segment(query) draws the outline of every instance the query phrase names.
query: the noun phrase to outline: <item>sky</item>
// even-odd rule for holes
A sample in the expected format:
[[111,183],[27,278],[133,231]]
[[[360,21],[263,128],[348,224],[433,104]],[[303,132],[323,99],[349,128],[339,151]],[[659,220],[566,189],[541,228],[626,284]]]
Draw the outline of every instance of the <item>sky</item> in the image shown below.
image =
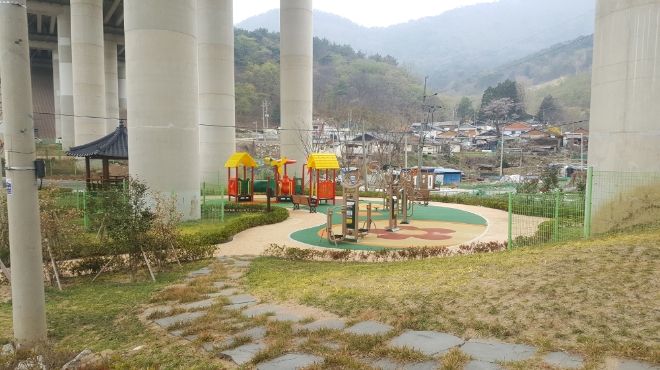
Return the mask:
[[[332,13],[346,18],[360,25],[368,27],[384,27],[409,21],[429,16],[434,16],[455,8],[480,3],[498,1],[496,0],[406,0],[402,1],[384,0],[313,0],[314,9]],[[279,8],[280,0],[234,0],[234,24],[238,23],[248,18],[265,12],[269,10]]]

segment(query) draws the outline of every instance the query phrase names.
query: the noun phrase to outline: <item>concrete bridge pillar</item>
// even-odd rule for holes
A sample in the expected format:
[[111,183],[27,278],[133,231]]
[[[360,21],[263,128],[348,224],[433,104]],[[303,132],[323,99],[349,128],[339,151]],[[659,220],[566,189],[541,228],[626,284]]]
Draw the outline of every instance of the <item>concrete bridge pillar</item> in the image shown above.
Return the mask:
[[103,18],[103,0],[70,0],[71,22],[71,39],[73,70],[73,88],[75,136],[75,146],[88,143],[105,136],[105,118],[106,114],[105,91]]
[[119,88],[117,50],[117,42],[105,39],[104,44],[104,50],[105,58],[104,62],[105,74],[105,98],[106,106],[105,135],[109,134],[115,131],[119,124],[119,99],[118,92]]
[[152,190],[158,190],[169,194],[172,190],[178,197],[177,209],[182,212],[184,220],[200,219],[199,144],[199,114],[197,18],[196,0],[163,1],[159,0],[124,0],[126,51],[127,98],[130,103],[128,114],[130,173],[148,184]]
[[69,13],[57,15],[58,39],[58,50],[59,64],[60,84],[59,88],[60,94],[60,103],[62,148],[64,152],[75,145],[74,110],[73,87],[73,73],[72,58],[71,35],[71,17]]
[[281,42],[281,128],[281,156],[297,160],[300,167],[305,162],[310,150],[313,107],[313,35],[312,0],[280,0]]
[[235,151],[236,146],[235,137],[235,98],[234,53],[233,0],[197,0],[198,37],[199,57],[199,81],[200,143],[201,181],[213,184],[217,183],[219,172],[221,184],[226,186],[227,174],[223,166],[226,161]]
[[118,63],[118,87],[119,109],[122,110],[127,110],[127,102],[126,79],[126,68],[125,63],[121,62],[122,63]]
[[657,144],[660,140],[660,61],[660,0],[629,1],[607,0],[599,0],[597,4],[595,29],[590,130],[589,165],[600,171],[621,171],[660,172],[660,151]]

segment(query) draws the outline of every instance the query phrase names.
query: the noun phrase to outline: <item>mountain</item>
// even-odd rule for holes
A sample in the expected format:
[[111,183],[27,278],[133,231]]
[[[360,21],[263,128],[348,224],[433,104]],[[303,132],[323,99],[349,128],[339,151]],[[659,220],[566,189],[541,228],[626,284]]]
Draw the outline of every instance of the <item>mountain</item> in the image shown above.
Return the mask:
[[[370,54],[390,55],[402,62],[413,66],[419,74],[429,76],[429,85],[435,89],[448,89],[476,74],[489,70],[561,42],[592,34],[594,30],[594,18],[595,0],[501,0],[497,2],[478,4],[455,9],[442,14],[387,27],[363,27],[336,15],[318,11],[314,12],[314,35],[341,44],[349,44],[355,49]],[[272,31],[279,31],[279,10],[273,10],[248,19],[235,26],[249,30],[266,28]]]

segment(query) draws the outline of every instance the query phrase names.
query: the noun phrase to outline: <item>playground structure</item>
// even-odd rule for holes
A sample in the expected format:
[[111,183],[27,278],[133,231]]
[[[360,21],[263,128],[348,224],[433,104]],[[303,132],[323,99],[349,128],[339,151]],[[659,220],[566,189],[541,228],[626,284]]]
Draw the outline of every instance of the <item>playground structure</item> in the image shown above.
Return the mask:
[[406,172],[400,172],[398,176],[391,173],[385,174],[385,185],[383,202],[385,211],[388,211],[388,227],[387,231],[392,232],[400,231],[398,224],[399,212],[403,217],[401,224],[405,225],[410,223],[408,219],[414,215],[414,197],[410,196],[414,194],[414,188]]
[[[340,167],[336,155],[323,153],[314,153],[309,156],[307,163],[303,165],[303,195],[306,189],[310,190],[308,194],[310,198],[315,199],[318,205],[322,201],[327,202],[331,200],[334,206],[336,203],[336,185],[335,180],[337,176],[336,172]],[[305,175],[308,172],[308,181],[307,183]],[[332,177],[330,177],[330,170],[332,170]],[[321,175],[324,173],[325,177]]]
[[[280,159],[266,158],[264,160],[265,164],[271,165],[274,169],[275,183],[275,190],[274,195],[276,199],[276,202],[292,201],[292,197],[295,193],[296,183],[296,177],[290,178],[287,173],[287,165],[294,164],[298,161],[284,158]],[[270,177],[268,180],[268,184],[270,184]]]
[[[233,198],[238,202],[250,202],[254,200],[254,169],[258,166],[254,160],[248,153],[242,152],[236,152],[229,158],[224,167],[228,169],[228,197],[230,202]],[[243,178],[239,178],[239,167],[243,166]],[[247,172],[248,166],[251,170],[251,177],[248,177]],[[232,177],[231,169],[235,167],[235,177]]]
[[[343,205],[340,207],[329,208],[327,215],[327,222],[325,230],[326,237],[329,243],[333,243],[335,246],[340,242],[359,242],[359,238],[364,238],[371,230],[371,225],[375,224],[372,219],[372,206],[371,202],[366,202],[366,219],[360,228],[359,214],[360,210],[359,189],[363,182],[359,181],[354,185],[342,184],[343,192]],[[332,219],[335,209],[340,209],[342,216],[341,228],[342,228],[341,234],[334,234]]]

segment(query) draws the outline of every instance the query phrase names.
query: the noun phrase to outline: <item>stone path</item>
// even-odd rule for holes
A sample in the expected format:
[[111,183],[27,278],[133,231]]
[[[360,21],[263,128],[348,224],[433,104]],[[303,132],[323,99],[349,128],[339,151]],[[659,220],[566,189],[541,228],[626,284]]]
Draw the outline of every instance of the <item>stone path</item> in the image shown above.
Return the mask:
[[[331,330],[359,336],[388,335],[395,327],[373,321],[360,322],[346,328],[346,321],[339,319],[323,319],[307,322],[295,312],[288,312],[285,305],[259,305],[259,300],[242,291],[234,281],[239,279],[251,264],[249,256],[217,257],[227,270],[228,281],[213,282],[218,292],[204,295],[207,299],[181,305],[152,308],[145,311],[146,315],[157,312],[162,316],[170,312],[177,314],[152,320],[156,325],[169,331],[171,335],[196,343],[201,336],[180,329],[187,324],[193,324],[216,305],[223,304],[223,311],[228,314],[217,324],[228,324],[235,330],[245,326],[245,330],[235,333],[216,343],[199,343],[203,349],[239,366],[252,362],[253,358],[268,347],[266,326],[254,326],[251,320],[267,315],[267,321],[291,322],[295,347],[304,346],[309,340],[306,335],[319,330]],[[364,358],[358,359],[375,369],[388,370],[432,370],[441,368],[441,358],[453,348],[458,348],[472,360],[465,366],[464,370],[493,370],[504,369],[500,363],[524,361],[534,358],[539,358],[551,365],[566,369],[582,369],[584,358],[578,355],[561,352],[555,352],[539,354],[537,348],[531,346],[479,339],[464,340],[449,334],[431,331],[405,331],[399,335],[389,340],[387,346],[393,349],[402,348],[413,349],[434,360],[402,364],[390,358]],[[291,353],[257,364],[257,370],[292,370],[323,362],[324,358],[292,348]],[[660,370],[660,367],[638,362],[609,359],[605,368],[609,370]],[[213,274],[212,265],[189,274],[190,279]],[[342,344],[326,340],[321,346],[331,351],[342,351]],[[181,313],[182,309],[189,312]],[[227,305],[221,302],[231,302]]]

